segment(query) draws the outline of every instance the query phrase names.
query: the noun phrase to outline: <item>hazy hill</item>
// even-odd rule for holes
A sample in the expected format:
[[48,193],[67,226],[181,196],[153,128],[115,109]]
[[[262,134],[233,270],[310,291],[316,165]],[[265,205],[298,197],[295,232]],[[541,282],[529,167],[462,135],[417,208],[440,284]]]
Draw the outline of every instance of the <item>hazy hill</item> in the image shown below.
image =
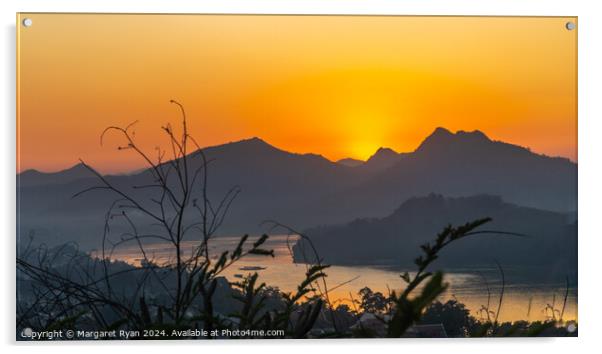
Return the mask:
[[[325,262],[336,264],[367,264],[390,263],[410,266],[419,252],[419,246],[433,239],[448,223],[456,226],[484,217],[491,217],[494,221],[479,228],[485,230],[506,231],[524,234],[529,237],[522,237],[495,235],[481,235],[465,239],[452,245],[444,252],[439,262],[448,265],[463,266],[492,264],[494,258],[506,265],[544,265],[554,267],[575,266],[577,250],[577,233],[576,222],[571,220],[566,214],[518,206],[505,202],[499,197],[485,195],[456,198],[446,198],[440,195],[432,194],[425,197],[413,198],[406,201],[387,217],[358,219],[345,224],[313,228],[306,231]],[[303,262],[304,258],[302,250],[305,244],[301,241],[293,248],[296,261]],[[306,252],[305,257],[312,253]]]
[[338,159],[337,163],[345,166],[352,167],[357,167],[362,165],[366,162],[364,161],[352,158],[344,158],[339,160]]
[[384,170],[396,164],[401,159],[404,154],[400,154],[389,148],[385,148],[381,147],[367,160],[365,164],[367,168],[371,168],[379,170]]
[[18,182],[21,187],[27,187],[40,185],[59,184],[63,184],[75,181],[76,180],[85,178],[94,177],[94,175],[80,163],[67,169],[57,172],[46,173],[33,169],[27,170],[18,175]]
[[[450,196],[468,196],[476,194],[501,195],[506,201],[522,205],[558,211],[576,211],[577,166],[568,160],[535,154],[524,148],[505,143],[492,141],[480,132],[460,132],[453,134],[446,130],[439,128],[422,143],[414,152],[401,154],[385,148],[379,149],[366,163],[353,167],[328,160],[320,155],[290,153],[272,146],[257,137],[203,149],[210,162],[208,190],[214,201],[233,186],[240,186],[241,192],[233,205],[222,230],[224,234],[265,231],[259,224],[265,219],[275,219],[299,229],[317,225],[340,223],[359,217],[387,215],[403,201],[413,196],[439,193]],[[96,184],[94,177],[80,164],[62,172],[46,174],[35,171],[26,171],[19,175],[19,232],[24,235],[33,230],[47,242],[76,240],[86,247],[91,244],[97,244],[102,233],[105,213],[115,196],[104,191],[96,191],[80,198],[72,199],[73,194]],[[135,174],[106,177],[128,192],[149,199],[156,191],[131,187],[150,183],[150,172],[145,171]],[[188,156],[192,169],[201,164],[199,151]]]
[[[273,218],[296,224],[309,215],[299,214],[296,206],[309,200],[316,200],[326,194],[342,190],[360,182],[366,174],[362,171],[334,163],[319,155],[290,153],[276,148],[258,138],[254,138],[203,149],[209,163],[208,190],[215,203],[232,187],[237,186],[242,190],[229,213],[228,222],[224,226],[223,233],[259,232],[261,221]],[[71,198],[75,193],[98,184],[91,172],[80,165],[75,168],[51,174],[44,174],[33,183],[28,170],[21,175],[22,182],[19,188],[18,204],[20,216],[20,232],[25,235],[34,229],[39,238],[51,243],[57,240],[76,240],[86,247],[98,243],[103,230],[104,216],[116,195],[106,191],[95,191],[77,198]],[[136,189],[131,187],[151,184],[151,173],[146,170],[132,175],[106,176],[109,180],[125,191],[149,201],[151,197],[157,198],[158,190]],[[200,152],[194,152],[188,156],[191,173],[202,164]]]

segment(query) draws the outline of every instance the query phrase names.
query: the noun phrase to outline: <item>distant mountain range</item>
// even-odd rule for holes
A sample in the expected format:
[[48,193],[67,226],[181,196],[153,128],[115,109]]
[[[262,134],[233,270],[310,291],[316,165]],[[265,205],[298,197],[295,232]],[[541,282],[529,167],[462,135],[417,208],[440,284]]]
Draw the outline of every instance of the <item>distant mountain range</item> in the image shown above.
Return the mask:
[[[577,184],[577,165],[569,160],[536,154],[523,147],[491,140],[480,131],[452,133],[439,127],[412,153],[397,153],[390,149],[381,148],[366,162],[349,160],[334,162],[316,154],[297,154],[284,151],[256,138],[205,148],[204,153],[211,161],[209,171],[209,195],[215,199],[234,185],[240,186],[242,192],[234,203],[222,230],[222,234],[255,233],[264,230],[260,225],[263,220],[274,219],[298,229],[322,225],[342,223],[360,217],[379,217],[390,213],[408,198],[435,193],[453,197],[487,194],[501,196],[505,201],[520,205],[560,212],[576,212]],[[104,214],[115,196],[100,190],[73,200],[73,194],[96,184],[95,177],[80,164],[70,169],[56,173],[45,173],[29,170],[18,175],[19,232],[22,236],[34,231],[39,239],[49,243],[76,241],[84,248],[98,247],[103,230]],[[106,177],[114,183],[134,194],[147,199],[153,196],[151,191],[131,188],[150,182],[150,172],[144,171],[135,174]],[[199,152],[194,152],[187,157],[192,165],[200,165]]]
[[[494,220],[476,229],[518,233],[525,237],[497,234],[475,235],[456,242],[443,251],[438,264],[458,266],[492,265],[493,260],[497,260],[507,266],[516,265],[544,265],[555,268],[561,274],[576,272],[577,250],[577,223],[573,215],[519,206],[504,202],[500,197],[483,195],[469,197],[449,198],[434,194],[423,197],[411,198],[403,203],[391,214],[382,218],[363,218],[339,225],[317,227],[305,231],[326,264],[373,264],[378,263],[411,266],[413,261],[420,253],[420,245],[433,240],[448,225],[458,226],[485,217],[490,217]],[[306,242],[300,241],[293,248],[295,261],[302,262],[314,260]],[[547,268],[551,273],[555,269]]]
[[364,161],[352,158],[344,158],[337,161],[338,164],[343,165],[349,167],[357,167],[362,165],[366,162]]
[[399,161],[402,157],[407,155],[402,153],[398,153],[391,149],[387,148],[381,147],[366,161],[359,160],[351,158],[347,158],[343,159],[337,161],[337,163],[350,167],[358,167],[363,166],[363,168],[372,170],[373,171],[381,171],[390,167]]
[[87,168],[82,164],[78,164],[68,169],[51,173],[45,173],[33,169],[25,171],[18,175],[19,187],[27,187],[58,184],[64,184],[91,177],[93,176]]

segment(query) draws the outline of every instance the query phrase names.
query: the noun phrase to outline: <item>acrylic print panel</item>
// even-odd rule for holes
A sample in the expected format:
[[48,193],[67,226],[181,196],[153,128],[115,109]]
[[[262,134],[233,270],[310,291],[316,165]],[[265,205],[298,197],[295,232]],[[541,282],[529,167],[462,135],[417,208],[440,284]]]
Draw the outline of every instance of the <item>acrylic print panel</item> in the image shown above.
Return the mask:
[[17,340],[141,339],[570,336],[577,336],[577,19],[568,17],[480,17],[67,14],[26,13],[18,16],[18,125]]

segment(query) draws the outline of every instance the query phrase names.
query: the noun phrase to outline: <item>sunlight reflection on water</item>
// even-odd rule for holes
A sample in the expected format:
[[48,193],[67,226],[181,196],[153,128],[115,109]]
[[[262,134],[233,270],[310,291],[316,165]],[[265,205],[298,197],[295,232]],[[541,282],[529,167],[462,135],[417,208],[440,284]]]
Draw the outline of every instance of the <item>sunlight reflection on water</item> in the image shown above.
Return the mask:
[[[525,269],[510,268],[506,270],[507,278],[501,313],[498,318],[503,321],[526,320],[543,320],[552,316],[551,309],[546,310],[546,305],[551,305],[558,310],[562,309],[566,289],[562,279],[539,281],[531,277],[524,276]],[[274,250],[275,257],[249,255],[221,273],[231,281],[236,281],[238,277],[257,271],[260,275],[260,281],[287,292],[294,290],[303,279],[306,268],[304,264],[294,264],[286,241],[292,246],[295,240],[293,236],[278,235],[270,237],[262,248]],[[333,266],[327,269],[327,286],[333,290],[329,292],[332,302],[350,304],[350,298],[358,299],[358,291],[365,286],[386,295],[389,290],[397,290],[403,287],[403,282],[399,276],[403,269],[380,265],[373,266]],[[501,285],[497,268],[474,268],[472,269],[447,269],[444,278],[451,285],[440,301],[454,298],[465,304],[475,317],[480,317],[479,309],[487,303],[488,297],[484,277],[490,288],[490,308],[495,311],[498,305]],[[169,244],[145,244],[146,256],[158,265],[172,262],[175,253]],[[114,249],[111,258],[139,266],[142,259],[142,255],[137,245],[133,244]],[[219,237],[210,241],[210,254],[215,256],[226,250],[234,250],[241,237]],[[577,289],[572,287],[569,292],[563,318],[567,320],[577,320]],[[184,249],[188,256],[199,242],[187,240],[184,244]],[[241,270],[242,267],[266,267],[260,270]],[[246,244],[251,244],[256,238],[250,237]]]

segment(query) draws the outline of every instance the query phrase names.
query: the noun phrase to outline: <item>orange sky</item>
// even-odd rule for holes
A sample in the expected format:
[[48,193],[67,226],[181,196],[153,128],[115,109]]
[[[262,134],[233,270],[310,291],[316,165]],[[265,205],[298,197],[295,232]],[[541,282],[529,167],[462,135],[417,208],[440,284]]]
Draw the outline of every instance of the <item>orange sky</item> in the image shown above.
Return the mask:
[[115,150],[116,138],[100,147],[99,135],[107,125],[124,125],[139,119],[136,131],[138,143],[149,150],[162,142],[161,124],[178,122],[180,112],[168,101],[174,98],[186,106],[191,132],[201,145],[213,145],[255,136],[290,152],[317,152],[332,160],[348,157],[366,159],[381,145],[400,151],[411,151],[438,125],[453,131],[481,129],[492,138],[530,147],[533,151],[577,160],[576,71],[577,30],[567,31],[564,23],[575,18],[279,16],[139,15],[92,15],[20,14],[33,20],[32,27],[18,26],[18,171],[34,168],[51,172],[73,166],[80,157],[105,173],[138,169],[142,164],[131,152]]

